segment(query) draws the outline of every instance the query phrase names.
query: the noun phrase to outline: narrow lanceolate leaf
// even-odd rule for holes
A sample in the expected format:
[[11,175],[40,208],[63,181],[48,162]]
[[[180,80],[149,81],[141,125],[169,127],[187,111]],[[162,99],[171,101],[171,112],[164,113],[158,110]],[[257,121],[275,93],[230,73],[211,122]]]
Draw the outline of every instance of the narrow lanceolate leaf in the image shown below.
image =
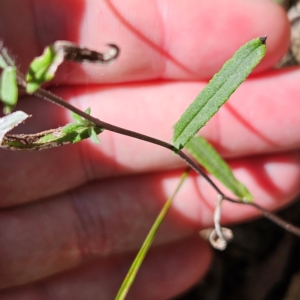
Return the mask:
[[213,175],[229,189],[238,197],[245,202],[250,202],[253,198],[247,188],[235,178],[230,168],[226,162],[222,158],[214,148],[202,137],[198,136],[199,137],[194,137],[186,144],[186,148],[190,153],[207,171]]
[[18,89],[16,75],[16,67],[13,67],[9,66],[4,69],[3,70],[1,75],[0,90],[0,98],[1,100],[4,104],[4,113],[7,114],[11,112],[15,106],[17,102],[18,98]]
[[30,116],[25,113],[26,112],[21,111],[17,111],[7,116],[0,118],[0,145],[2,144],[5,134],[10,131],[15,127],[25,120]]
[[187,109],[176,124],[174,129],[173,142],[174,146],[178,150],[182,149],[191,138],[195,135],[229,98],[230,96],[247,77],[264,56],[266,51],[265,42],[267,37],[261,37],[250,41],[244,45],[234,54],[232,58],[225,63],[220,71],[212,78],[208,84],[196,98],[192,104]]

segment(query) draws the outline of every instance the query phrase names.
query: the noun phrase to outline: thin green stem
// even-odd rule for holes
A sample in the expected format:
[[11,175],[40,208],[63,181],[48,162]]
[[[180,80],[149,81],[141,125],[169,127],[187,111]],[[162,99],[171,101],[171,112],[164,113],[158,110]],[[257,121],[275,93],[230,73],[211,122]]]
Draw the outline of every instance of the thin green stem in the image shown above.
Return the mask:
[[159,227],[167,213],[171,205],[173,200],[184,182],[188,175],[189,167],[182,175],[178,184],[175,190],[171,196],[166,202],[156,219],[147,236],[137,255],[128,272],[120,288],[115,300],[124,300],[129,291],[130,288],[133,283],[143,261],[155,237],[157,231]]

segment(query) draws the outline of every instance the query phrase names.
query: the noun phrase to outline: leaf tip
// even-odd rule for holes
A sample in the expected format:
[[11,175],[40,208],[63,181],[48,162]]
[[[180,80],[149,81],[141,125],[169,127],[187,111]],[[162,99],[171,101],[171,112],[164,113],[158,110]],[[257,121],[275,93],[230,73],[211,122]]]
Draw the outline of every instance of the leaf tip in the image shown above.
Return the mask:
[[259,37],[260,40],[262,44],[266,44],[267,36],[266,34],[265,36]]
[[89,106],[85,111],[86,114],[90,115],[91,113],[91,108]]

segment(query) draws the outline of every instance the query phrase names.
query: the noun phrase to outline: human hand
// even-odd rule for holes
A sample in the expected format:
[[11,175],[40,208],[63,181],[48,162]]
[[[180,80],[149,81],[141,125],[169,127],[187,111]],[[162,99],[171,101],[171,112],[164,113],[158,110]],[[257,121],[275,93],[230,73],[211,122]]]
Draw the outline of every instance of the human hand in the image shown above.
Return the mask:
[[[201,132],[230,162],[235,174],[252,192],[257,203],[268,209],[275,209],[288,203],[299,191],[298,185],[300,174],[298,149],[300,138],[297,134],[300,123],[297,84],[299,70],[268,71],[287,50],[289,33],[288,20],[278,6],[266,0],[194,1],[83,1],[39,1],[23,1],[0,1],[0,35],[6,46],[15,54],[24,73],[32,57],[41,54],[43,47],[59,39],[70,40],[88,48],[105,52],[105,43],[116,43],[122,51],[114,65],[106,67],[98,66],[66,64],[61,68],[51,90],[81,109],[92,107],[92,114],[104,121],[149,135],[167,141],[171,140],[173,126],[188,105],[204,86],[206,82],[241,45],[252,38],[268,34],[267,47],[268,54],[256,71],[256,75],[244,83]],[[101,145],[97,146],[86,141],[70,146],[39,152],[0,152],[1,196],[0,229],[0,298],[5,300],[34,299],[113,299],[137,251],[164,202],[174,189],[185,166],[175,155],[154,145],[106,131],[100,135]],[[216,194],[202,178],[192,175],[186,182],[178,195],[130,292],[129,299],[167,299],[185,290],[205,274],[211,259],[210,247],[196,235],[201,228],[211,227]],[[20,130],[31,132],[54,128],[70,121],[70,115],[64,110],[30,97],[24,97],[20,102],[19,108],[34,116]],[[222,221],[227,223],[238,222],[257,215],[253,208],[224,202]]]

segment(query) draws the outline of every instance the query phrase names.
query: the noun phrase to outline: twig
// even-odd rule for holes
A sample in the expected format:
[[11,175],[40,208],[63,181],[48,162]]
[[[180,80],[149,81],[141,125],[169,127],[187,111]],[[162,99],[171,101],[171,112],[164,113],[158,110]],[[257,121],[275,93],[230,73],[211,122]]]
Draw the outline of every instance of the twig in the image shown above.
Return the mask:
[[[179,150],[170,144],[155,138],[136,132],[119,127],[102,121],[82,111],[69,103],[65,101],[60,97],[42,88],[38,88],[33,94],[34,95],[45,100],[69,110],[88,120],[96,126],[102,129],[104,129],[151,143],[165,148],[175,153],[182,159],[186,162],[188,166],[192,168],[195,172],[204,177],[204,178],[214,189],[223,200],[226,200],[234,203],[250,205],[261,211],[264,216],[265,217],[286,230],[300,237],[300,228],[297,227],[283,220],[255,203],[239,201],[226,196],[216,185],[208,176],[201,166],[184,153],[182,150]],[[26,89],[26,82],[23,74],[18,71],[17,76],[18,85],[20,89]]]
[[254,207],[258,210],[263,214],[263,216],[287,231],[292,233],[297,236],[300,237],[300,228],[293,225],[285,221],[276,215],[268,211],[262,207],[255,203],[247,203],[236,200],[226,196],[224,196],[224,200],[239,204],[243,204],[250,205]]

